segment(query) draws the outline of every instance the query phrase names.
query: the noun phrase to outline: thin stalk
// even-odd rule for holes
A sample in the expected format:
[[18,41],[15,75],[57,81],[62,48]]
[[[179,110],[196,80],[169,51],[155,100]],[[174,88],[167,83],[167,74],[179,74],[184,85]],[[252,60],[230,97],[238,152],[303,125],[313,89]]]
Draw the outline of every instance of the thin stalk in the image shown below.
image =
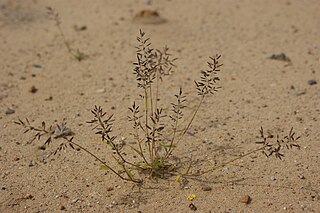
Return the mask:
[[75,56],[71,48],[70,47],[70,46],[67,41],[65,37],[61,27],[60,24],[57,24],[58,29],[65,45],[68,51],[71,55]]
[[204,100],[205,96],[204,94],[201,98],[201,99],[192,117],[187,126],[183,132],[179,140],[180,141],[181,139],[189,129],[200,108],[200,107],[202,104]]
[[[238,160],[248,156],[252,154],[262,150],[267,147],[266,144],[265,146],[258,148],[249,152],[245,154],[235,158],[222,163],[215,166],[213,168],[203,172],[200,174],[199,174],[195,176],[200,176],[210,172],[212,172],[223,167],[225,167],[225,166],[230,164]],[[194,176],[193,174],[192,176]]]
[[144,153],[142,149],[142,147],[141,142],[143,141],[138,138],[138,143],[140,152],[142,157],[146,164],[149,164],[147,160],[144,155]]
[[[199,110],[201,105],[202,105],[202,104],[204,100],[205,96],[204,94],[201,98],[201,99],[196,109],[193,114],[191,119],[181,135],[180,136],[180,137],[176,142],[177,145],[181,140],[190,127],[197,114]],[[172,147],[171,149],[166,156],[169,157],[171,154],[173,150]]]
[[119,150],[116,146],[112,141],[109,141],[109,144],[111,144],[111,147],[115,150],[117,155],[120,157],[124,164],[125,163],[126,163],[132,166],[137,167],[139,168],[140,167],[136,165],[132,163],[131,163],[126,160],[125,159],[122,155]]
[[137,180],[133,179],[129,176],[129,178],[126,178],[121,175],[116,171],[112,168],[106,163],[94,154],[88,150],[84,147],[80,145],[79,144],[72,141],[67,140],[70,141],[68,142],[78,147],[82,150],[89,154],[90,155],[101,163],[109,169],[120,178],[123,180],[130,181],[137,183],[141,183],[141,180]]
[[[179,121],[178,116],[180,115],[177,115],[177,118],[176,118],[173,130],[173,134],[169,147],[168,151],[166,153],[165,158],[168,158],[170,154],[169,154],[170,152],[173,148],[174,142],[176,135],[178,124],[178,119]],[[178,112],[180,109],[180,104],[179,107]]]
[[[129,162],[125,160],[121,153],[119,151],[115,144],[114,144],[112,140],[107,140],[107,142],[111,147],[112,148],[116,151],[117,155],[120,157],[123,162],[129,164],[129,165],[137,167],[136,165]],[[104,122],[102,121],[100,116],[96,117],[98,118],[99,125],[104,129],[105,129]]]
[[[149,138],[148,120],[148,94],[146,87],[145,90],[145,98],[144,96],[145,100],[145,118],[146,134],[146,138]],[[150,157],[151,159],[152,162],[153,160],[153,155],[151,147],[149,143],[147,143],[148,148]]]
[[[158,108],[157,109],[158,105],[158,101],[159,89],[159,74],[157,70],[156,71],[156,87],[155,102],[155,108],[153,109],[157,110]],[[158,156],[157,147],[155,147],[155,154],[156,158]],[[154,130],[155,128],[155,123],[154,125]]]
[[[154,111],[153,104],[153,98],[152,85],[150,82],[149,88],[149,92],[150,108],[150,116],[153,116]],[[155,141],[154,137],[155,137],[153,133],[152,138],[151,145],[152,157],[153,155],[152,160],[156,155],[156,150]],[[155,126],[155,124],[152,125]]]

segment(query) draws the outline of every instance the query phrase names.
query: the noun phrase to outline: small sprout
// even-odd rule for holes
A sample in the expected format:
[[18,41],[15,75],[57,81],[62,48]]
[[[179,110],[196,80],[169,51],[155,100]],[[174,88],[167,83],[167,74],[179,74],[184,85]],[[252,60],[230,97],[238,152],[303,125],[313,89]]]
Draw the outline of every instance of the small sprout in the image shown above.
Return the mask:
[[67,40],[61,27],[61,19],[58,12],[52,8],[50,7],[46,7],[47,9],[47,13],[50,19],[52,19],[55,23],[59,31],[61,37],[62,37],[64,44],[67,49],[68,53],[74,57],[74,58],[80,62],[81,61],[87,58],[88,56],[82,52],[78,49],[76,50],[70,47],[70,46]]

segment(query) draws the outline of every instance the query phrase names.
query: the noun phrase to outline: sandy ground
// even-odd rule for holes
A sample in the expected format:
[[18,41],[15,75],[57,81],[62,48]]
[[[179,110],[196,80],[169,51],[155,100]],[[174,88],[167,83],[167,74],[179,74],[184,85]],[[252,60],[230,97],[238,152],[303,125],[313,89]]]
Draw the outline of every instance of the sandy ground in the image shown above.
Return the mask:
[[[320,87],[320,0],[282,0],[243,0],[239,1],[197,0],[153,0],[149,6],[143,0],[98,0],[94,1],[84,0],[0,0],[0,127],[0,212],[192,212],[187,196],[194,193],[197,197],[192,201],[198,212],[320,212]],[[128,108],[139,93],[132,71],[135,54],[136,37],[141,27],[151,39],[153,46],[159,48],[167,44],[175,56],[179,58],[175,72],[163,86],[164,100],[169,100],[181,85],[188,96],[187,112],[194,108],[197,98],[194,94],[194,80],[199,78],[199,70],[205,69],[208,56],[221,54],[224,66],[220,75],[222,90],[206,101],[191,129],[194,133],[186,137],[174,154],[181,157],[193,156],[197,169],[204,169],[215,163],[238,156],[257,147],[255,143],[261,125],[268,134],[286,134],[292,126],[301,137],[299,141],[302,150],[286,151],[284,160],[265,158],[258,153],[204,176],[199,180],[190,180],[183,189],[173,179],[153,181],[146,179],[142,188],[121,180],[111,173],[99,170],[99,163],[82,151],[67,150],[49,158],[56,144],[44,149],[39,149],[41,142],[28,143],[32,135],[22,134],[23,130],[12,122],[26,117],[39,126],[43,120],[52,125],[65,119],[75,134],[77,141],[108,162],[113,160],[85,121],[92,119],[90,111],[94,105],[100,105],[111,114],[115,114],[116,124],[114,131],[120,137],[128,137],[131,128],[126,119]],[[78,48],[90,57],[80,62],[69,55],[57,28],[46,14],[45,6],[50,6],[59,12],[65,37],[72,48]],[[135,14],[144,9],[156,10],[167,22],[143,24],[141,20],[133,21]],[[284,53],[291,61],[271,60],[271,55]],[[243,196],[250,196],[251,202],[247,204],[243,203]],[[87,26],[83,31],[75,30],[75,26]]]

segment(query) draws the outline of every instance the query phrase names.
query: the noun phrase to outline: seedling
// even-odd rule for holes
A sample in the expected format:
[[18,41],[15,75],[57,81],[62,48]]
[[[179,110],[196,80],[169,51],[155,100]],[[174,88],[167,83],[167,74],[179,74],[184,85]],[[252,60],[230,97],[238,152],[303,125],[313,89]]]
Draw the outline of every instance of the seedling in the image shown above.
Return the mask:
[[55,23],[59,31],[59,33],[63,40],[65,47],[66,47],[69,54],[79,61],[81,61],[89,56],[87,56],[87,55],[82,52],[78,49],[75,50],[72,48],[71,47],[67,40],[61,27],[61,20],[58,12],[52,8],[50,7],[45,7],[47,8],[47,12],[51,20],[52,19]]

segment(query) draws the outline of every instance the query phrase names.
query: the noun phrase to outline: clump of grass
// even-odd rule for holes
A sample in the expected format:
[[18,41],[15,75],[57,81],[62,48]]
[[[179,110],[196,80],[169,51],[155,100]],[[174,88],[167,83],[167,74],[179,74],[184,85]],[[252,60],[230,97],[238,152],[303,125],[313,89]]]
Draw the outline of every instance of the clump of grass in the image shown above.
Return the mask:
[[61,27],[61,19],[58,12],[54,9],[51,7],[46,7],[47,11],[47,13],[49,16],[55,23],[59,31],[59,33],[63,40],[64,44],[67,49],[68,53],[77,60],[80,61],[81,61],[87,58],[88,56],[84,53],[78,49],[73,49],[68,42]]
[[[137,86],[140,92],[139,96],[142,101],[136,100],[129,108],[128,122],[132,125],[132,130],[130,134],[130,139],[129,152],[129,156],[125,153],[123,145],[117,142],[117,137],[113,131],[113,125],[115,120],[113,114],[107,114],[101,106],[96,106],[91,110],[93,117],[88,123],[93,126],[96,135],[99,135],[101,141],[107,145],[112,152],[109,159],[113,159],[116,163],[116,166],[110,162],[105,161],[75,141],[71,130],[67,128],[65,123],[58,125],[54,128],[46,126],[44,121],[39,129],[31,125],[27,118],[25,122],[21,120],[15,123],[25,128],[25,132],[31,131],[35,133],[34,138],[40,139],[46,137],[44,144],[49,145],[55,140],[62,140],[53,153],[53,155],[68,147],[75,149],[75,147],[86,152],[101,163],[101,169],[110,171],[123,180],[130,181],[137,183],[142,183],[145,176],[156,178],[166,178],[172,176],[176,176],[176,180],[179,181],[190,176],[191,162],[187,167],[183,173],[181,163],[175,161],[173,157],[173,153],[182,140],[198,114],[205,99],[218,92],[221,87],[218,84],[220,80],[218,75],[222,66],[220,62],[221,56],[217,55],[209,58],[208,69],[200,71],[200,79],[195,82],[195,93],[198,97],[198,102],[194,110],[189,117],[184,115],[184,110],[188,104],[186,97],[183,92],[182,88],[179,88],[172,103],[165,103],[171,105],[171,110],[168,112],[163,109],[161,99],[162,81],[173,72],[175,58],[169,53],[169,49],[165,46],[163,50],[152,49],[150,39],[146,37],[144,32],[140,30],[139,34],[137,38],[138,44],[136,48],[136,60],[134,63],[133,73],[137,81]],[[280,159],[284,156],[282,152],[283,148],[290,149],[294,147],[299,148],[299,145],[295,142],[299,139],[291,129],[288,135],[282,138],[277,136],[276,141],[272,142],[264,134],[262,126],[260,130],[261,141],[257,142],[260,147],[234,159],[227,160],[219,165],[214,165],[209,169],[201,171],[195,175],[201,175],[211,172],[227,165],[235,161],[257,152],[262,152],[268,157],[273,155]]]

